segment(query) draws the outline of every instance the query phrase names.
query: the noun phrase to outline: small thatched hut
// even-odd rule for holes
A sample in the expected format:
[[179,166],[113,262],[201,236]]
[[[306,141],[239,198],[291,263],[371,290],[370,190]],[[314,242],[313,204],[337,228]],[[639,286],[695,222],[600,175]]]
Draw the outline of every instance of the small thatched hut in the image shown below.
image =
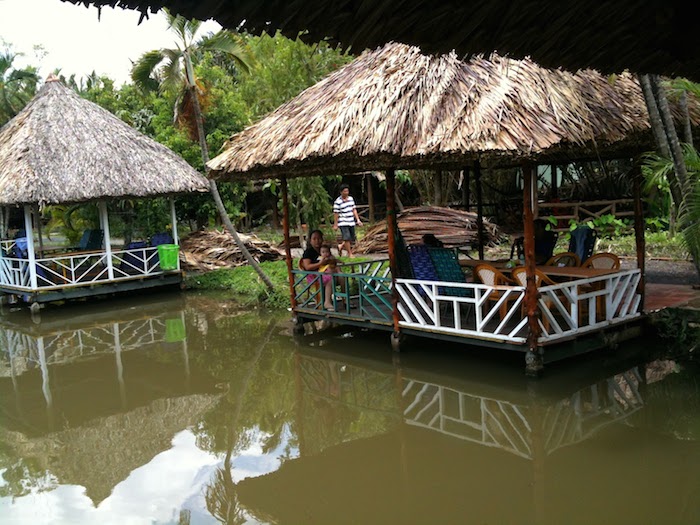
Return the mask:
[[53,76],[49,78],[29,104],[0,130],[0,205],[40,205],[81,202],[118,198],[137,198],[208,190],[207,180],[183,159],[171,150],[136,130],[105,109],[81,97]]
[[[23,206],[25,236],[20,244],[13,239],[3,240],[0,261],[0,291],[19,296],[32,303],[101,293],[105,288],[95,288],[96,284],[111,283],[110,292],[125,286],[130,289],[180,280],[179,264],[170,266],[171,275],[163,277],[155,244],[139,247],[139,251],[111,247],[107,203],[111,199],[171,196],[171,230],[165,238],[178,243],[173,195],[197,191],[207,191],[209,182],[183,159],[167,148],[134,129],[103,108],[79,96],[52,75],[28,105],[0,130],[0,206]],[[100,213],[100,229],[86,231],[86,239],[95,239],[80,246],[81,251],[92,250],[92,253],[64,253],[44,258],[39,211],[47,204],[97,202]],[[119,283],[158,275],[159,280],[142,279],[137,285]]]

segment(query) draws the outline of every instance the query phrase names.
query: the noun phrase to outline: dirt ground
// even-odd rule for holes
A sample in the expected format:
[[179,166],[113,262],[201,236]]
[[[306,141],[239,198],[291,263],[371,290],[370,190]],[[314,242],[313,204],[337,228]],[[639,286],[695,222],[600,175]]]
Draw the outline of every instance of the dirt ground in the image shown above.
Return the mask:
[[[688,261],[674,261],[654,259],[647,259],[645,262],[645,275],[647,283],[670,284],[683,284],[700,285],[700,277],[693,264]],[[628,258],[622,260],[622,268],[632,268],[636,267],[636,260]]]

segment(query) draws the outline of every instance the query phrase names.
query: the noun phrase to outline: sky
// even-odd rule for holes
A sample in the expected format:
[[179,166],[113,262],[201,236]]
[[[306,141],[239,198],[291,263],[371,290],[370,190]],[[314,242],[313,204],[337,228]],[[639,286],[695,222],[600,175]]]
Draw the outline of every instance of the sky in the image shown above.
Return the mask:
[[[39,67],[40,75],[44,78],[58,67],[66,78],[75,73],[77,79],[87,76],[94,70],[100,75],[105,75],[115,80],[117,86],[129,81],[131,62],[137,60],[144,52],[165,47],[174,47],[175,36],[168,30],[164,15],[159,13],[138,24],[140,12],[108,7],[103,8],[99,21],[97,9],[58,0],[0,0],[0,39],[11,46],[12,52],[25,54],[12,64],[16,67],[31,65]],[[220,26],[215,21],[207,21],[200,30],[200,34],[219,30]],[[46,55],[40,59],[34,50],[35,45],[41,45]]]

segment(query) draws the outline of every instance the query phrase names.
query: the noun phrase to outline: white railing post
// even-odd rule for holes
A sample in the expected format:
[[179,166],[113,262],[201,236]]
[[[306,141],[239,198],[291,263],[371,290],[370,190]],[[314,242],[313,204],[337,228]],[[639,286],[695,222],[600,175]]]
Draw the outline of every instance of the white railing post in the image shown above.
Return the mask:
[[114,272],[112,260],[111,242],[107,206],[105,201],[99,201],[98,205],[100,217],[100,221],[104,236],[104,242],[106,261],[109,281],[114,279]]
[[171,218],[172,230],[172,236],[175,244],[179,244],[179,240],[177,226],[177,220],[175,204],[174,197],[170,197]]
[[32,290],[37,290],[37,278],[34,247],[32,213],[31,205],[24,205],[25,232],[26,236],[28,259],[30,282],[30,286]]
[[[170,202],[171,213],[172,235],[174,244],[179,245],[179,242],[177,226],[177,219],[175,205],[174,197],[170,196]],[[180,270],[180,261],[178,255],[177,262],[177,269]]]

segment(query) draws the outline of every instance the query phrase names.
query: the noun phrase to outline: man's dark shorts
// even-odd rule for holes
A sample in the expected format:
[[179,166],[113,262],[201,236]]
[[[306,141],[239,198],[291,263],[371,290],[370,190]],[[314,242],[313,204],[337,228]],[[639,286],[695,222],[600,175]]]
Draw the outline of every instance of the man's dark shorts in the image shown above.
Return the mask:
[[356,239],[355,230],[355,226],[340,226],[339,228],[341,232],[342,240],[345,241],[355,241]]

